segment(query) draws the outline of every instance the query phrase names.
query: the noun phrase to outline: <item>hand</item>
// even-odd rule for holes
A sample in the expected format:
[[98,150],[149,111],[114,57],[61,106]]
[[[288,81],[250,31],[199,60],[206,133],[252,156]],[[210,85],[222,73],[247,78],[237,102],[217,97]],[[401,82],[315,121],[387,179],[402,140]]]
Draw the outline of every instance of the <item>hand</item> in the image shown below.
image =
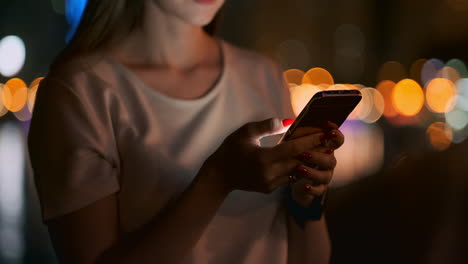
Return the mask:
[[[332,178],[334,169],[337,163],[336,159],[334,155],[334,150],[340,147],[344,142],[344,135],[338,130],[336,125],[332,124],[324,130],[327,131],[321,139],[322,145],[307,151],[298,156],[298,160],[304,162],[297,169],[298,180],[292,184],[292,198],[303,207],[308,207],[314,199],[316,197],[322,195],[326,192],[328,185]],[[296,138],[304,135],[323,132],[323,129],[313,128],[304,128],[302,132],[296,136]]]
[[310,149],[316,149],[322,145],[320,139],[325,133],[316,133],[309,135],[305,135],[299,138],[287,141],[273,147],[260,147],[259,139],[265,136],[281,133],[286,130],[279,119],[268,119],[263,121],[250,123],[243,126],[234,132],[226,138],[218,149],[206,160],[201,169],[213,172],[200,175],[211,175],[209,181],[228,192],[235,190],[241,190],[268,193],[272,192],[281,185],[289,183],[288,177],[297,167],[304,163],[297,159],[298,155]]

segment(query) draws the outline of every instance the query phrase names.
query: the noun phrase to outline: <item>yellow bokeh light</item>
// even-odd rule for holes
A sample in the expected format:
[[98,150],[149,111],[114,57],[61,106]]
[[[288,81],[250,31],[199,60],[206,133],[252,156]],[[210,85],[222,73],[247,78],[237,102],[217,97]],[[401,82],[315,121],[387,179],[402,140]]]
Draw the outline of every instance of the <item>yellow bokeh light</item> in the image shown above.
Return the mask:
[[441,151],[447,149],[450,145],[453,138],[453,133],[449,127],[443,122],[436,122],[432,124],[431,124],[426,131],[426,134],[429,140],[429,141],[434,148]]
[[283,73],[284,79],[285,79],[287,83],[293,83],[297,85],[301,85],[302,84],[302,80],[305,73],[303,71],[296,69],[289,69]]
[[298,86],[294,86],[290,88],[291,97],[291,101],[293,109],[294,112],[296,116],[298,116],[302,110],[313,96],[318,92],[322,90],[321,89],[314,85],[306,84],[305,84]]
[[17,78],[13,78],[8,81],[3,87],[2,96],[3,102],[5,107],[12,112],[16,112],[22,109],[26,103],[28,95],[28,91],[26,85],[22,80]]
[[384,101],[384,110],[383,115],[387,117],[388,118],[394,117],[398,115],[398,113],[394,108],[392,102],[392,93],[394,88],[396,84],[395,82],[388,80],[387,80],[380,82],[377,86],[377,90],[382,94]]
[[318,68],[313,68],[306,72],[303,77],[302,82],[303,84],[320,85],[326,85],[323,87],[327,87],[334,84],[334,80],[331,74],[325,69],[317,67]]
[[424,103],[424,94],[422,89],[420,85],[415,81],[411,79],[404,79],[397,83],[394,88],[392,94],[392,103],[396,111],[403,115],[408,116],[413,116],[419,113]]
[[453,104],[450,104],[456,94],[456,88],[453,82],[447,79],[440,78],[436,78],[431,80],[428,84],[426,88],[426,102],[429,109],[434,112],[439,113],[444,113],[449,111],[453,108]]

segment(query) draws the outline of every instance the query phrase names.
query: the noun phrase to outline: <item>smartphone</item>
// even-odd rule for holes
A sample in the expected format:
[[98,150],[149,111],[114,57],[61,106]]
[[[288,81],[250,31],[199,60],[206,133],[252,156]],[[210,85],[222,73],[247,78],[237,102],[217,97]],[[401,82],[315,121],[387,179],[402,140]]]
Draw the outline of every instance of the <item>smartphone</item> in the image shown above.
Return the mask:
[[331,90],[329,91],[321,91],[316,93],[310,100],[293,123],[279,141],[278,144],[294,136],[294,133],[297,128],[304,127],[317,127],[322,128],[329,120],[339,127],[347,118],[361,100],[362,96],[359,90]]
[[[293,123],[279,141],[278,144],[293,137],[296,130],[301,127],[317,127],[322,128],[329,120],[339,127],[347,118],[361,100],[362,96],[359,90],[331,90],[329,91],[322,91],[315,94],[307,104]],[[320,220],[326,207],[326,201],[327,193],[317,197],[313,200],[311,205],[307,208],[303,208],[297,205],[292,199],[290,185],[288,185],[289,189],[288,193],[289,197],[287,201],[288,210],[292,212],[295,219],[302,228],[306,220]]]

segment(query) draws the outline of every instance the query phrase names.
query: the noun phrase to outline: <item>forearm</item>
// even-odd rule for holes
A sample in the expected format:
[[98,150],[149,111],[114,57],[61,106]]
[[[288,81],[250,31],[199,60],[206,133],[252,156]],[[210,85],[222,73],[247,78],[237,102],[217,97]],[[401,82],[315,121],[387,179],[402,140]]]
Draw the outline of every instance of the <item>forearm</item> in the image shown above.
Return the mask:
[[292,216],[288,216],[288,252],[288,264],[297,264],[301,263],[314,264],[322,264],[329,263],[331,255],[331,244],[324,215],[319,221],[306,221],[304,229],[300,228],[295,221]]
[[[215,185],[199,179],[208,177],[198,177],[180,197],[177,201],[166,209],[152,221],[137,231],[131,234],[116,246],[106,252],[98,263],[177,263],[187,256],[195,245],[221,205],[228,193],[229,192],[220,189]],[[204,171],[200,173],[212,173],[209,171]]]

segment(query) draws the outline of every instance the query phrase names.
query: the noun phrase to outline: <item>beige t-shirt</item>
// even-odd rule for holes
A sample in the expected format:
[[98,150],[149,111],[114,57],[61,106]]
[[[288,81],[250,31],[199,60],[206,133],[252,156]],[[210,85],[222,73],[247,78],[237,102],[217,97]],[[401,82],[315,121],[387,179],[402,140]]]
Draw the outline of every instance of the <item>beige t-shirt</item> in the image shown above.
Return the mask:
[[[273,117],[294,118],[288,88],[284,84],[280,69],[269,60],[257,54],[221,41],[224,65],[222,73],[215,86],[200,98],[189,100],[172,98],[148,87],[125,67],[108,58],[95,56],[74,60],[51,72],[42,82],[38,91],[28,138],[30,156],[44,220],[74,211],[113,193],[118,195],[121,229],[125,232],[132,231],[146,223],[154,216],[172,199],[176,198],[190,183],[207,157],[213,153],[227,136],[247,122],[258,121]],[[287,253],[287,235],[286,216],[279,191],[269,194],[234,191],[226,199],[194,249],[186,263],[286,263]],[[271,139],[263,144],[273,144],[275,139]],[[234,159],[231,166],[237,166]]]

